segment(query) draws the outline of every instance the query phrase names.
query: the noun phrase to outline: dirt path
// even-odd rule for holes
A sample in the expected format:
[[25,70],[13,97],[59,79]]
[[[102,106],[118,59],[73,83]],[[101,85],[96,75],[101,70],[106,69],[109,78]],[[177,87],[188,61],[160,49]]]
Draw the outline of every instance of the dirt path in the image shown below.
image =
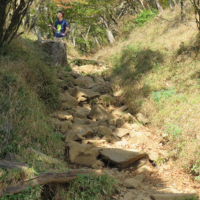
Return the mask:
[[55,129],[65,135],[66,151],[66,156],[69,162],[74,166],[85,166],[91,168],[102,169],[108,174],[117,178],[120,183],[121,193],[113,197],[113,199],[128,200],[136,199],[137,200],[147,200],[154,199],[158,200],[173,199],[181,199],[187,195],[192,196],[196,193],[200,194],[200,184],[193,181],[193,177],[187,174],[180,168],[176,167],[176,164],[172,160],[168,160],[168,154],[164,146],[160,145],[161,140],[165,139],[160,137],[152,130],[142,125],[139,121],[146,125],[150,120],[140,113],[133,117],[129,112],[127,106],[115,107],[118,97],[117,93],[113,93],[110,82],[98,75],[107,68],[100,65],[85,65],[81,66],[73,66],[73,71],[69,73],[59,71],[58,76],[62,92],[59,97],[62,102],[62,109],[52,114]]

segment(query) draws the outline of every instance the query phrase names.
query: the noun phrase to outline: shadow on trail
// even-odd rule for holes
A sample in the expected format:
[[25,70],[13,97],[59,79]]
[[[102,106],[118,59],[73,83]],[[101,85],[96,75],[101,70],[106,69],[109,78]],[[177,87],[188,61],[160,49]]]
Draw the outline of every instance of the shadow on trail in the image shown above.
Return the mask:
[[124,48],[123,48],[120,54],[115,56],[114,59],[114,66],[112,69],[112,77],[117,84],[118,85],[120,85],[120,89],[122,89],[124,94],[125,99],[132,98],[132,103],[134,103],[133,107],[130,106],[132,110],[133,113],[136,113],[141,105],[141,102],[143,98],[147,97],[151,94],[152,90],[151,87],[143,82],[143,78],[154,69],[160,66],[158,65],[164,62],[164,55],[157,50],[152,50],[148,48],[146,49],[138,49],[137,47],[133,46],[128,46]]

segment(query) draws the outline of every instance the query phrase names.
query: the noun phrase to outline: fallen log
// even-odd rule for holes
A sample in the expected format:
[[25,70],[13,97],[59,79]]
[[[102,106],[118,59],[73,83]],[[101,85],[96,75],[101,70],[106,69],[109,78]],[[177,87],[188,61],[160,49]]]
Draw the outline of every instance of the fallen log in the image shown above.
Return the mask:
[[7,194],[17,194],[21,192],[31,186],[33,188],[37,185],[42,185],[50,183],[68,183],[73,181],[77,178],[79,174],[88,174],[93,173],[91,174],[99,176],[102,174],[101,171],[102,170],[75,170],[71,171],[63,173],[43,173],[38,176],[26,181],[23,181],[15,185],[12,185],[2,189],[1,191],[0,189],[0,198]]
[[22,168],[27,167],[27,165],[22,163],[13,162],[4,160],[0,160],[0,168],[9,169],[24,169]]

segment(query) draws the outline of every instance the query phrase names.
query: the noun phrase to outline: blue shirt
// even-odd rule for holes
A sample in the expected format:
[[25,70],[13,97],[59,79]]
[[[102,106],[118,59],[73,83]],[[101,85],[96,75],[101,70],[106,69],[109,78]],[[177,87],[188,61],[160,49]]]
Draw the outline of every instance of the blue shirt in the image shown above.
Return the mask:
[[63,33],[65,33],[66,29],[67,26],[68,28],[68,23],[64,18],[62,21],[56,20],[55,25],[56,30],[55,37],[64,37],[68,34],[65,34],[65,36],[60,35]]

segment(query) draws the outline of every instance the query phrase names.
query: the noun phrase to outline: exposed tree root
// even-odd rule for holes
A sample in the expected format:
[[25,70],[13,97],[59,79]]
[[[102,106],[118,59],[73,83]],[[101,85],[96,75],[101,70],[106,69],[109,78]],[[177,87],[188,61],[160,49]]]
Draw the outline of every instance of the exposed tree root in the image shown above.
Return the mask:
[[78,176],[76,175],[83,174],[87,174],[91,173],[98,176],[103,174],[101,170],[74,170],[72,171],[71,171],[63,173],[43,173],[36,177],[26,181],[23,181],[15,185],[12,185],[0,190],[0,198],[7,194],[17,194],[21,192],[31,186],[32,187],[34,188],[37,185],[42,185],[50,183],[68,183],[74,181]]

